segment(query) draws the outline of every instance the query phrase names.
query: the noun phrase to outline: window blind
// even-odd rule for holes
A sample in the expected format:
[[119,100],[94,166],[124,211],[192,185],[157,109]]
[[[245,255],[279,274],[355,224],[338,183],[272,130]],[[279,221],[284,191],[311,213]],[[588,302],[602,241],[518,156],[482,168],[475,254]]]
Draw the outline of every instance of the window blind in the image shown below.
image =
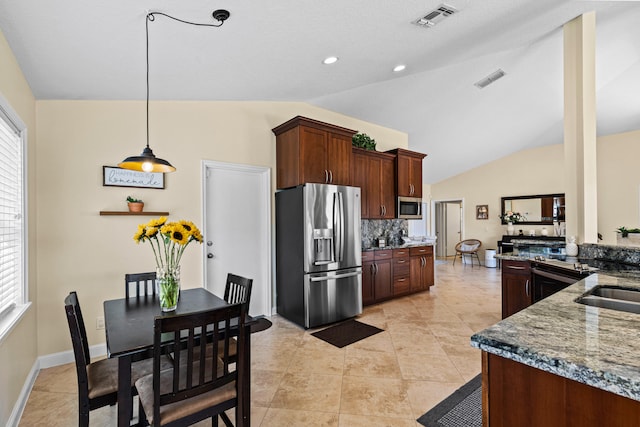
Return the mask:
[[21,133],[2,108],[0,108],[0,318],[18,304],[23,303],[23,266],[24,262],[23,197],[23,147]]

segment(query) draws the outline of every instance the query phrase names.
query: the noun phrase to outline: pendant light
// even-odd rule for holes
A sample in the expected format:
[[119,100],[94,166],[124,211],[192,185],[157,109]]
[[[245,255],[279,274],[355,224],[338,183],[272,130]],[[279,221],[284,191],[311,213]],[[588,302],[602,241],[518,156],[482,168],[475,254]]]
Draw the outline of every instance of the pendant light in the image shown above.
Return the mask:
[[155,20],[155,15],[161,15],[179,22],[197,26],[221,27],[231,14],[226,10],[221,9],[213,11],[212,16],[220,24],[208,24],[196,23],[182,20],[161,12],[149,12],[146,16],[145,28],[146,32],[146,146],[140,155],[128,157],[118,164],[119,168],[147,172],[173,172],[177,169],[168,162],[168,161],[155,156],[149,145],[149,28],[149,22]]

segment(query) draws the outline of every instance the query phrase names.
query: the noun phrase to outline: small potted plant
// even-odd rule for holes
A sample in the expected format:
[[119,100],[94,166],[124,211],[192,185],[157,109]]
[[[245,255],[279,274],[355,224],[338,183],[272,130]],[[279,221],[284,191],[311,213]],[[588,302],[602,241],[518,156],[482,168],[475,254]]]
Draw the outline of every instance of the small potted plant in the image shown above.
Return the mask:
[[373,139],[366,134],[362,133],[356,133],[352,138],[352,145],[356,147],[361,148],[368,150],[376,151],[376,144],[375,139]]
[[128,195],[127,199],[129,212],[141,212],[143,211],[144,203],[142,200],[134,198]]

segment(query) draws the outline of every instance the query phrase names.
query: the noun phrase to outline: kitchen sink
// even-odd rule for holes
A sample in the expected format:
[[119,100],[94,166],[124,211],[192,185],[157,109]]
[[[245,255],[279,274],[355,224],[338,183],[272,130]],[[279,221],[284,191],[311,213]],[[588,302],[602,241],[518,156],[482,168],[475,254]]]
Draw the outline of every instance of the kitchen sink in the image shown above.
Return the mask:
[[605,308],[614,310],[640,314],[640,289],[635,289],[611,286],[597,286],[577,299],[576,302],[587,305],[601,308]]

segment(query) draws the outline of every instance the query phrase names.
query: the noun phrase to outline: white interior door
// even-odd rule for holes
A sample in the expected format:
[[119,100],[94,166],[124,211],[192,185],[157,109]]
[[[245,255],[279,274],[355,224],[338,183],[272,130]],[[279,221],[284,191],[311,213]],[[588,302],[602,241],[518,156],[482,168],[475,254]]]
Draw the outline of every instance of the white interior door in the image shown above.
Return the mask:
[[447,256],[455,256],[455,247],[457,243],[461,241],[461,213],[462,207],[460,202],[450,202],[446,204],[447,228]]
[[218,296],[223,297],[227,274],[231,273],[253,279],[253,283],[249,313],[253,315],[271,315],[272,286],[271,281],[271,239],[270,172],[268,168],[208,161],[204,161],[203,166],[204,228],[204,248],[205,252],[204,273],[206,288]]

